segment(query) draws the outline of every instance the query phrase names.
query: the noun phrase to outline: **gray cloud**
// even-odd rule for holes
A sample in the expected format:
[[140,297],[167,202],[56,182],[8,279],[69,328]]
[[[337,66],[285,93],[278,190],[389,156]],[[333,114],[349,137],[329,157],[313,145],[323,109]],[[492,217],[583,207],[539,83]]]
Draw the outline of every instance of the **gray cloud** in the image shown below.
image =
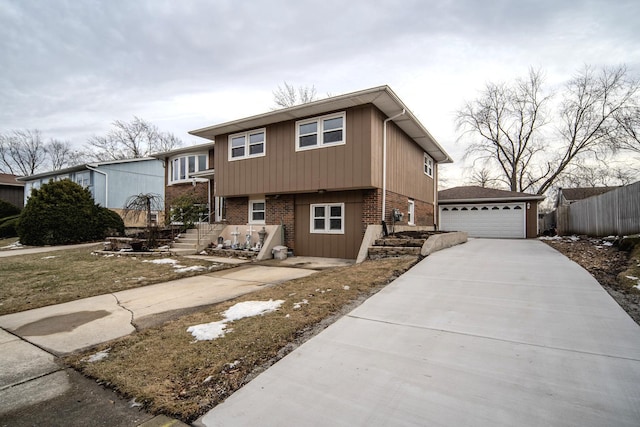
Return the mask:
[[[636,21],[640,8],[635,1],[453,1],[302,1],[298,2],[216,1],[45,1],[0,0],[0,130],[26,127],[42,129],[46,136],[73,139],[104,131],[112,120],[152,114],[182,116],[182,111],[171,112],[171,100],[182,95],[224,91],[270,91],[284,80],[316,85],[319,90],[337,93],[361,89],[369,84],[402,83],[399,76],[414,76],[428,70],[459,70],[471,79],[488,61],[502,61],[505,69],[534,65],[567,73],[586,63],[626,63],[638,68],[640,39]],[[169,110],[158,113],[153,110],[159,103]],[[441,82],[455,88],[456,82]]]

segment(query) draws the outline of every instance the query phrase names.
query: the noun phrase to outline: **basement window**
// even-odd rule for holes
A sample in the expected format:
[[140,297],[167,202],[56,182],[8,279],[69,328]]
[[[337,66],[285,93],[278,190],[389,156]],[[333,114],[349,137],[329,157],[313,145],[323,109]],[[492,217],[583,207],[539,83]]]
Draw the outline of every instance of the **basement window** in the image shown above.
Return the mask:
[[344,203],[338,203],[334,204],[312,204],[310,207],[311,211],[310,232],[318,234],[344,234]]

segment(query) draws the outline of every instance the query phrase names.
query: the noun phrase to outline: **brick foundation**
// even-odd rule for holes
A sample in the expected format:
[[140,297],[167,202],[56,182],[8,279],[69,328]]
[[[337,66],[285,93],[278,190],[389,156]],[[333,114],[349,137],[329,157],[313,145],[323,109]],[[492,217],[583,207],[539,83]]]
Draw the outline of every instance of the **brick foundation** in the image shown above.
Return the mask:
[[277,197],[271,196],[267,197],[266,204],[266,210],[265,215],[267,224],[278,225],[283,225],[285,230],[284,245],[290,248],[294,248],[295,236],[294,222],[295,218],[295,195],[281,195]]

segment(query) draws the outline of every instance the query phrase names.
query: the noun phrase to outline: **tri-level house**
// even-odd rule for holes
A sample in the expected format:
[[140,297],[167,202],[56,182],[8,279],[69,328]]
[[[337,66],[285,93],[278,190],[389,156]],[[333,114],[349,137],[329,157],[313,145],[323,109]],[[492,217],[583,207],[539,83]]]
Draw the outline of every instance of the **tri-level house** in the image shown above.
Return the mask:
[[167,207],[180,191],[206,192],[212,207],[211,221],[224,222],[230,225],[241,225],[243,235],[245,227],[281,226],[282,243],[294,251],[294,255],[346,258],[356,258],[368,229],[373,227],[380,232],[382,221],[425,229],[435,228],[438,164],[452,162],[451,158],[405,105],[387,85],[311,102],[196,130],[189,133],[214,142],[158,155],[167,165]]

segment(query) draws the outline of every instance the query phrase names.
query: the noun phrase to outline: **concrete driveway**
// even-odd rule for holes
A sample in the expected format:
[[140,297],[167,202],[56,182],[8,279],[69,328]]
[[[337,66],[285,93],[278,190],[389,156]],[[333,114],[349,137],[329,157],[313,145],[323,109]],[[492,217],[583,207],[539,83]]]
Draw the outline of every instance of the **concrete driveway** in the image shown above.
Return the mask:
[[335,426],[386,426],[390,425],[479,426],[640,426],[640,328],[584,269],[538,240],[504,240],[472,239],[467,243],[431,255],[366,302],[270,368],[195,423],[200,426],[293,425]]
[[[247,265],[232,269],[84,299],[8,315],[0,316],[0,354],[0,425],[4,425],[4,416],[13,412],[10,424],[22,421],[26,425],[38,425],[32,417],[15,411],[29,412],[25,407],[34,407],[36,411],[48,411],[42,415],[49,425],[104,425],[96,423],[92,413],[82,414],[81,410],[76,414],[69,408],[80,406],[77,401],[86,407],[92,405],[98,414],[113,414],[115,408],[119,408],[118,419],[104,419],[105,425],[136,425],[144,419],[144,413],[127,411],[127,405],[114,397],[97,397],[87,404],[86,385],[76,385],[84,381],[81,375],[57,365],[54,355],[62,355],[130,334],[135,330],[134,326],[149,325],[162,321],[168,313],[187,310],[227,300],[256,290],[268,285],[307,276],[316,272],[309,269]],[[50,423],[47,417],[56,411],[74,414],[72,424],[66,420]],[[93,387],[90,394],[107,393]],[[48,405],[44,402],[57,402],[63,403]],[[108,401],[116,402],[109,408]],[[83,417],[88,416],[89,424]]]

